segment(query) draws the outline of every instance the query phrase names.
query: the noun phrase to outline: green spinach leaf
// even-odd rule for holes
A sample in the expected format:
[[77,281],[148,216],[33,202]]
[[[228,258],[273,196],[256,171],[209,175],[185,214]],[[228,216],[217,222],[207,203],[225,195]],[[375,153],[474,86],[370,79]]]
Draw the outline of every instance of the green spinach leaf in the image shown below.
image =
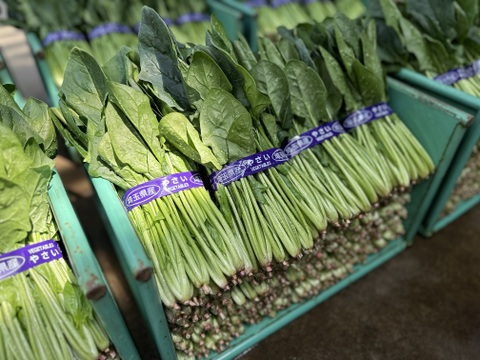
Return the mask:
[[226,91],[221,89],[211,89],[203,105],[200,115],[200,126],[203,143],[211,148],[214,154],[219,161],[221,165],[234,161],[249,155],[255,152],[255,144],[252,132],[252,120],[248,111],[233,95]]
[[251,73],[256,82],[258,90],[267,96],[270,100],[272,104],[272,107],[280,123],[281,128],[288,129],[292,126],[292,107],[287,78],[283,70],[273,63],[266,60],[260,60],[252,70]]
[[180,113],[170,113],[162,118],[159,124],[159,130],[161,135],[170,143],[183,154],[197,163],[202,164],[210,168],[220,169],[221,167],[218,161],[213,154],[210,148],[205,145],[201,140],[198,132],[186,117]]
[[308,121],[310,127],[314,127],[320,122],[324,122],[332,119],[332,114],[327,113],[327,90],[322,80],[317,72],[299,60],[290,60],[285,67],[285,72],[290,90],[292,107],[293,114]]
[[142,11],[142,19],[138,37],[139,41],[139,50],[141,69],[139,79],[149,82],[155,86],[159,96],[169,107],[181,110],[188,110],[190,105],[180,69],[179,69],[177,53],[174,41],[169,31],[168,27],[158,14],[152,8],[144,7]]

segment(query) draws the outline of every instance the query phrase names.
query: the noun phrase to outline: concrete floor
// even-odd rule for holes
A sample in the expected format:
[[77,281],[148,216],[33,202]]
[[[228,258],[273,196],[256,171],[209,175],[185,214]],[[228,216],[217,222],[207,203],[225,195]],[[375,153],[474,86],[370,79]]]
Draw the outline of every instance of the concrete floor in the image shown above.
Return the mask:
[[[480,206],[478,206],[430,239],[417,238],[413,246],[376,270],[263,341],[239,358],[243,360],[287,359],[294,360],[329,359],[461,359],[480,359]],[[142,359],[156,359],[150,339],[145,336],[144,327],[120,269],[107,235],[96,211],[92,190],[81,165],[74,163],[67,159],[67,155],[63,149],[57,160],[57,167],[89,239],[110,284],[142,355]],[[14,77],[24,95],[46,99],[39,77],[35,70],[22,34],[11,28],[0,27],[0,46],[7,60],[14,65]]]

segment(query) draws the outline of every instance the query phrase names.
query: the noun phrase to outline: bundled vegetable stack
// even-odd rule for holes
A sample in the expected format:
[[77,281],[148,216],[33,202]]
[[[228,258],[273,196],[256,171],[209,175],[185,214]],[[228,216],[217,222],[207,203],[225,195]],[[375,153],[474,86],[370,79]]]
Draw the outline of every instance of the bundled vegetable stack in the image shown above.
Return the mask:
[[[410,68],[446,85],[450,85],[473,96],[480,97],[480,34],[478,24],[479,3],[475,1],[442,1],[441,6],[433,3],[424,4],[416,1],[410,0],[397,4],[392,0],[380,0],[372,2],[370,9],[370,15],[377,23],[378,33],[379,55],[388,70],[396,71],[402,67]],[[476,165],[479,160],[477,151],[473,151],[472,156],[466,165],[465,171],[459,179],[445,210],[444,215],[454,211],[458,204],[478,193],[477,189],[480,183],[480,179],[477,175]]]
[[69,54],[74,47],[78,47],[92,54],[102,65],[119,51],[122,46],[137,48],[137,35],[142,5],[147,5],[156,9],[166,20],[179,41],[198,43],[204,41],[204,35],[209,26],[209,18],[207,4],[203,1],[178,1],[140,0],[131,1],[119,0],[112,1],[84,0],[79,1],[73,0],[62,1],[48,0],[33,1],[29,0],[21,0],[17,1],[5,0],[8,6],[9,18],[8,23],[36,34],[42,42],[44,49],[44,55],[55,83],[60,88]]
[[127,13],[130,9],[129,2],[122,0],[98,1],[100,0],[86,0],[83,19],[89,42],[92,48],[93,54],[99,63],[103,64],[108,60],[115,55],[118,50],[123,46],[136,47],[137,42],[137,38],[132,28],[124,23],[127,17]]
[[59,86],[61,85],[66,64],[69,54],[74,47],[78,47],[90,52],[91,50],[85,36],[82,32],[82,25],[83,21],[81,15],[86,3],[85,1],[69,0],[64,1],[48,0],[31,1],[29,0],[5,0],[8,7],[10,23],[26,30],[36,33],[43,44],[46,60],[54,81]]
[[79,359],[116,358],[115,352],[108,350],[109,340],[62,255],[58,241],[58,233],[52,213],[49,207],[47,191],[54,163],[51,159],[56,151],[56,139],[53,125],[49,119],[50,113],[47,105],[33,99],[28,100],[22,112],[6,89],[0,86],[0,164],[0,186],[1,190],[0,203],[0,296],[0,359]]
[[471,156],[467,162],[458,179],[456,185],[451,194],[446,204],[441,216],[444,217],[454,211],[461,202],[472,198],[480,193],[480,145],[478,142],[474,148]]
[[356,219],[346,228],[329,231],[323,238],[317,241],[313,249],[300,260],[293,263],[287,268],[278,268],[272,271],[269,277],[264,279],[257,277],[247,279],[240,285],[216,296],[211,295],[198,300],[197,306],[184,307],[174,311],[167,309],[167,315],[171,325],[172,336],[179,353],[179,358],[206,356],[212,351],[220,352],[226,348],[231,340],[240,335],[244,330],[244,325],[258,323],[265,317],[273,317],[280,311],[291,305],[306,300],[337,283],[351,272],[354,264],[364,261],[368,254],[374,253],[385,246],[386,241],[399,236],[403,228],[402,221],[406,215],[404,204],[408,199],[404,193],[401,197],[397,195],[387,204],[367,214],[361,219]]
[[[429,156],[399,118],[386,104],[386,85],[379,59],[376,54],[375,43],[376,35],[374,22],[365,23],[362,19],[350,20],[338,12],[333,22],[314,25],[301,25],[294,31],[282,31],[281,33],[286,39],[291,38],[298,50],[300,58],[308,65],[319,72],[327,85],[337,90],[331,91],[330,108],[339,108],[339,114],[343,119],[342,124],[345,129],[356,138],[363,148],[375,171],[381,178],[381,183],[387,188],[406,188],[413,182],[426,178],[435,168]],[[280,42],[277,55],[265,53],[267,57],[272,58],[281,54]],[[306,47],[310,53],[310,59],[303,54]],[[287,56],[292,56],[290,51]]]
[[[166,308],[177,349],[190,356],[198,356],[220,349],[243,330],[243,323],[254,321],[316,294],[348,274],[354,265],[402,234],[410,181],[426,177],[433,169],[428,155],[392,117],[372,122],[361,132],[371,136],[366,139],[347,133],[335,118],[345,102],[342,92],[334,88],[327,72],[320,73],[316,66],[321,59],[314,50],[310,51],[300,38],[286,32],[277,45],[265,39],[259,58],[252,53],[243,39],[232,44],[218,21],[214,17],[204,45],[182,45],[177,43],[166,23],[151,8],[144,8],[139,31],[139,52],[124,49],[102,67],[87,53],[77,49],[72,53],[60,94],[60,108],[55,110],[54,123],[71,145],[75,146],[89,164],[90,175],[107,179],[115,184],[136,230],[155,267],[155,275],[161,298]],[[392,144],[402,141],[402,135],[422,160],[412,163],[416,176],[402,183],[383,183],[383,178],[398,173],[395,162],[389,161],[386,174],[379,174],[371,154],[388,159],[378,142]],[[377,82],[383,86],[378,92],[384,101],[384,82]],[[401,134],[390,140],[393,129]],[[400,151],[396,158],[411,155]],[[373,122],[384,122],[371,129]],[[85,75],[78,81],[78,73]]]
[[[213,203],[199,176],[197,165],[174,149],[171,143],[160,137],[157,119],[150,106],[150,99],[139,91],[108,79],[104,72],[91,56],[79,50],[74,50],[67,68],[60,95],[60,111],[54,111],[58,118],[54,120],[67,141],[74,145],[89,164],[89,171],[92,176],[100,176],[107,179],[128,193],[124,195],[129,214],[143,243],[155,266],[157,283],[164,303],[168,306],[175,307],[177,302],[188,302],[198,290],[209,293],[211,285],[227,289],[230,280],[235,281],[237,274],[250,273],[253,267],[237,231],[233,229]],[[210,150],[204,146],[194,153],[199,159],[216,162]],[[144,197],[151,198],[159,188],[172,195],[159,198],[151,202],[142,201]],[[115,57],[105,70],[110,74],[115,73],[119,68]],[[167,118],[174,122],[183,123],[183,114],[173,113]],[[130,62],[134,76],[138,77],[138,67]],[[157,178],[162,180],[147,187],[144,183]],[[86,74],[80,84],[77,80],[78,73]],[[185,136],[189,136],[187,122],[184,126]],[[143,190],[133,188],[143,183]],[[190,191],[174,192],[186,188]],[[128,53],[132,58],[136,53]]]
[[291,29],[302,23],[315,22],[321,22],[325,19],[332,16],[337,12],[341,12],[351,18],[356,18],[362,15],[366,10],[361,0],[297,0],[250,0],[243,2],[247,5],[255,8],[257,12],[258,30],[262,36],[274,37],[277,33],[277,28],[282,26]]

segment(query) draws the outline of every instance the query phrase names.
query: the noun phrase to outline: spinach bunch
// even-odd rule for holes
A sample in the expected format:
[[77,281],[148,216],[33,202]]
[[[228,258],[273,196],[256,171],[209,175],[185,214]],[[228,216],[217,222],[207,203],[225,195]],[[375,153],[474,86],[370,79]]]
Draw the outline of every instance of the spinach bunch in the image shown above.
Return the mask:
[[[276,45],[266,38],[260,39],[260,61],[251,68],[252,76],[265,85],[264,90],[272,99],[272,112],[279,120],[288,116],[288,121],[280,121],[280,125],[291,137],[334,120],[341,104],[337,92],[333,91],[330,78],[320,77],[318,69],[302,40],[294,37],[285,30],[281,39]],[[320,208],[324,208],[330,220],[353,217],[363,211],[368,211],[373,203],[377,202],[379,196],[387,196],[391,189],[386,187],[374,169],[361,146],[349,134],[342,134],[304,152],[290,160],[304,169],[311,168],[311,185],[320,190],[318,201]],[[247,50],[240,42],[237,46],[238,54],[244,54]],[[281,100],[277,95],[282,93],[288,96]],[[327,92],[326,82],[329,86]]]
[[[0,358],[5,359],[20,357],[24,359],[95,359],[109,346],[109,339],[94,314],[73,273],[64,259],[60,259],[33,268],[0,281]],[[6,89],[0,86],[0,165],[0,219],[0,255],[28,245],[51,239],[58,239],[57,229],[48,200],[48,188],[54,164],[52,158],[56,152],[56,134],[50,119],[51,114],[46,104],[34,99],[28,100],[23,111],[15,104],[13,99]]]
[[[350,20],[341,14],[336,14],[334,19],[313,26],[303,25],[290,32],[282,31],[287,36],[295,36],[302,40],[307,48],[314,63],[324,78],[329,79],[329,83],[341,104],[339,116],[344,117],[360,109],[380,103],[386,102],[386,84],[380,61],[376,53],[376,34],[374,22],[365,23],[362,19]],[[416,181],[427,177],[434,169],[433,162],[420,144],[401,121],[395,113],[355,128],[351,133],[363,147],[366,156],[387,189],[408,187],[411,181]]]
[[[464,67],[471,64],[480,57],[480,30],[478,24],[479,3],[475,1],[451,0],[443,0],[439,3],[430,2],[422,3],[414,1],[406,1],[398,5],[392,0],[377,0],[372,2],[368,15],[376,21],[378,36],[378,52],[381,60],[388,71],[396,71],[402,67],[406,67],[422,73],[431,78],[457,68]],[[480,95],[479,75],[467,79],[463,79],[454,84],[456,88],[476,96]]]
[[[150,98],[137,89],[126,85],[127,81],[133,82],[139,75],[138,53],[124,49],[103,68],[88,54],[76,48],[72,53],[65,75],[65,80],[60,93],[59,109],[55,109],[55,124],[70,144],[76,148],[89,165],[88,170],[91,176],[107,179],[118,187],[120,196],[127,190],[142,183],[164,176],[198,169],[195,163],[175,149],[175,143],[159,130],[159,118],[164,123],[172,122],[178,125],[179,141],[185,141],[192,150],[188,155],[216,164],[216,159],[209,148],[202,144],[186,118],[180,113],[172,112],[167,115],[157,117],[150,104]],[[212,288],[227,288],[230,280],[235,281],[237,274],[251,273],[253,266],[237,230],[232,228],[214,204],[205,188],[201,187],[163,197],[133,209],[128,214],[141,240],[155,267],[155,276],[162,300],[166,306],[175,307],[178,302],[184,303],[190,301],[199,291],[210,292]],[[85,75],[78,82],[78,74]]]
[[[166,111],[170,108],[183,111],[190,119],[192,126],[198,133],[202,142],[210,148],[221,166],[253,154],[281,145],[283,137],[274,116],[266,111],[271,100],[260,91],[260,86],[236,57],[233,46],[219,22],[214,17],[211,30],[207,34],[206,45],[198,45],[188,48],[178,45],[161,18],[152,9],[144,8],[139,37],[139,48],[141,68],[139,79],[149,82],[150,95],[161,102],[157,107]],[[282,262],[291,257],[300,256],[302,249],[310,249],[316,236],[326,228],[327,223],[323,213],[318,213],[311,207],[310,192],[300,170],[287,163],[225,185],[220,185],[215,193],[220,208],[231,225],[240,231],[250,253],[263,268],[269,269],[273,261]],[[201,162],[211,174],[216,169],[208,163]],[[184,149],[192,145],[184,142],[182,147],[177,145],[178,149],[188,156]],[[170,138],[175,134],[164,134],[174,145],[180,142]],[[179,126],[174,124],[170,127],[174,130]],[[161,129],[164,118],[160,123]]]
[[53,32],[64,31],[68,30],[80,36],[76,39],[71,39],[46,43],[44,47],[44,52],[45,58],[54,81],[57,86],[61,85],[69,53],[75,47],[79,47],[91,53],[91,49],[85,37],[82,39],[83,24],[82,15],[86,0],[66,0],[61,2],[54,0],[7,0],[9,15],[9,22],[13,25],[28,31],[34,32],[41,41],[45,41],[48,35]]
[[254,0],[252,1],[245,1],[245,5],[254,7],[257,13],[256,20],[257,18],[258,31],[261,36],[267,36],[271,38],[278,36],[277,27],[284,27],[291,29],[303,23],[307,23],[322,22],[325,18],[332,17],[337,12],[341,12],[351,18],[355,18],[363,14],[366,10],[361,0],[338,0],[334,1],[328,0],[309,0],[295,1],[261,0]]
[[[89,34],[89,42],[92,49],[92,53],[97,61],[102,65],[106,63],[109,59],[115,55],[122,46],[134,48],[137,46],[137,36],[129,26],[125,25],[127,18],[127,12],[136,9],[129,6],[133,6],[128,1],[122,0],[99,1],[97,0],[85,0],[85,6],[83,12],[83,20],[86,33]],[[114,24],[122,26],[122,30],[107,33],[99,36],[92,37],[92,30],[107,24]]]
[[[380,58],[389,71],[395,71],[402,67],[410,68],[431,78],[444,74],[451,75],[459,74],[457,69],[463,69],[468,67],[469,71],[464,72],[470,77],[459,77],[452,86],[476,97],[480,97],[480,77],[478,73],[478,65],[471,66],[480,59],[480,30],[478,21],[479,5],[478,1],[450,0],[443,0],[437,3],[408,1],[398,5],[391,0],[373,1],[370,16],[375,19],[379,33],[378,41]],[[460,202],[467,199],[475,194],[478,182],[476,178],[476,166],[479,157],[478,152],[474,151],[457,183],[447,204],[444,214],[453,211]]]

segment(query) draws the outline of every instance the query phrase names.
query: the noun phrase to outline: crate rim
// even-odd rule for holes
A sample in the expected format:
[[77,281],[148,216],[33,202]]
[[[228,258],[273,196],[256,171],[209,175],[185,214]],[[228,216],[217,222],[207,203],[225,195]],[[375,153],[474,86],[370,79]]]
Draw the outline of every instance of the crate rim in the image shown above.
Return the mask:
[[[95,256],[66,192],[58,172],[55,167],[48,188],[48,199],[63,243],[67,251],[71,264],[71,268],[78,280],[81,288],[106,331],[110,340],[123,359],[136,360],[140,359],[137,349],[133,341],[103,272]],[[109,321],[113,315],[115,323]]]

